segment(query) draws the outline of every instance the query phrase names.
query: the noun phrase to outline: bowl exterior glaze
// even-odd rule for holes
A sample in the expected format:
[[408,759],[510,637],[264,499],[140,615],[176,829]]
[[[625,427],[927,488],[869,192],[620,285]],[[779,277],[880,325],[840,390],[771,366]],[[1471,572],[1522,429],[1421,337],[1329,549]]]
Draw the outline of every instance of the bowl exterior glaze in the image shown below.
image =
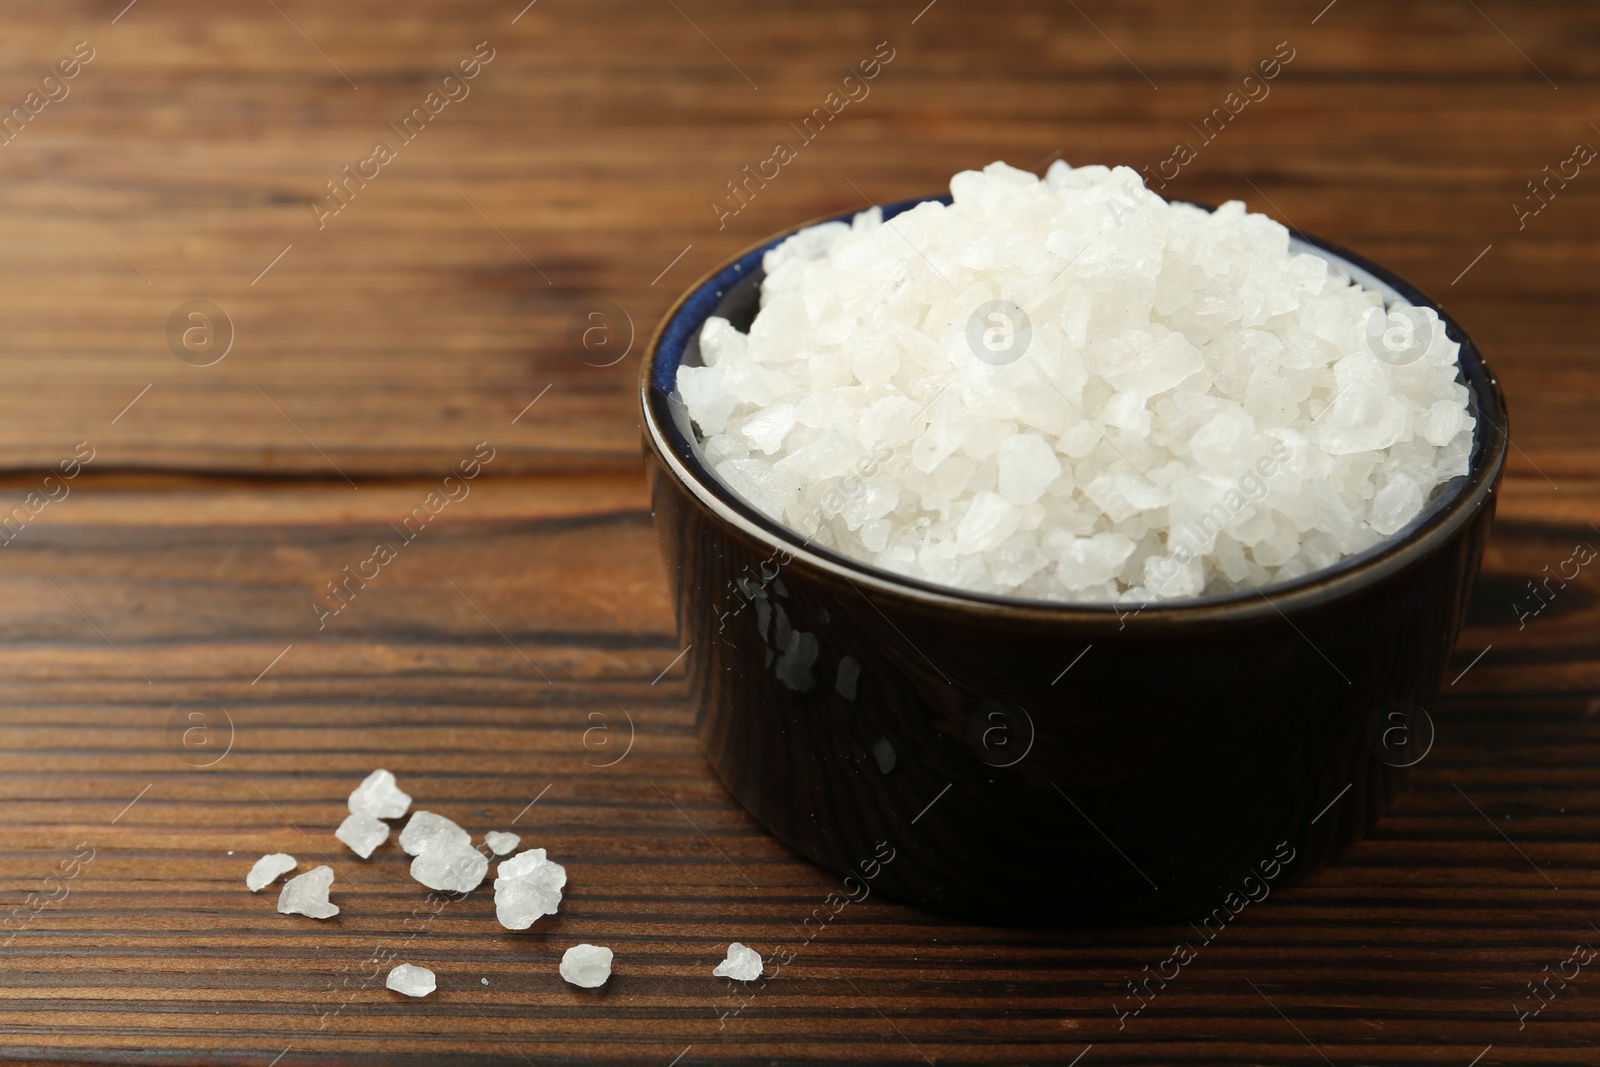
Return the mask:
[[[1332,570],[1262,593],[1173,606],[1077,608],[963,594],[888,575],[813,547],[741,502],[704,469],[664,386],[705,319],[759,260],[755,250],[716,272],[670,313],[647,355],[643,387],[647,472],[703,744],[721,779],[760,823],[798,852],[844,877],[847,895],[869,888],[935,910],[998,923],[1080,924],[1144,917],[1194,917],[1215,925],[1253,900],[1326,864],[1369,829],[1432,741],[1431,709],[1482,555],[1505,451],[1504,401],[1473,346],[1451,323],[1480,423],[1473,470],[1450,501],[1393,545]],[[1424,304],[1422,294],[1340,249],[1312,242]]]

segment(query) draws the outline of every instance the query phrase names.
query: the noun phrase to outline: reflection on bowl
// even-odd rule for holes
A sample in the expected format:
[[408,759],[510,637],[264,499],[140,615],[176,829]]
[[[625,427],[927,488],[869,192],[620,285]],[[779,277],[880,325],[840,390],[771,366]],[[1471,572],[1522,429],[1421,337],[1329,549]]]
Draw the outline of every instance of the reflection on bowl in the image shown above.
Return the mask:
[[[724,782],[761,823],[796,850],[851,881],[936,910],[1000,922],[1080,923],[1165,914],[1224,921],[1250,898],[1299,878],[1334,858],[1381,816],[1403,772],[1432,746],[1431,708],[1481,557],[1506,452],[1506,412],[1499,388],[1472,342],[1442,311],[1477,421],[1469,474],[1442,487],[1413,524],[1370,550],[1273,589],[1146,605],[1068,605],[961,592],[889,573],[810,544],[742,500],[711,473],[673,386],[678,365],[698,363],[698,331],[713,313],[746,330],[758,307],[762,254],[786,232],[720,266],[672,307],[649,348],[640,380],[645,452],[656,524],[663,543],[702,741]],[[1438,308],[1404,281],[1329,244],[1297,234],[1295,241],[1386,296]],[[916,205],[914,200],[884,208],[885,218]]]

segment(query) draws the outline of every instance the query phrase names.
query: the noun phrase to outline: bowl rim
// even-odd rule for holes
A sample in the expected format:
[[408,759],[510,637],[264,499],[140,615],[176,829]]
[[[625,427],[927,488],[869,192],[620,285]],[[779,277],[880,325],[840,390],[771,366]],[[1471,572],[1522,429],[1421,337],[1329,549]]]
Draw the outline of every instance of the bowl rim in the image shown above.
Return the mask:
[[[1411,283],[1339,245],[1285,225],[1290,236],[1334,257],[1333,267],[1351,266],[1383,283],[1415,305],[1433,308],[1449,335],[1460,344],[1458,360],[1478,422],[1465,483],[1432,514],[1403,535],[1334,564],[1280,584],[1224,594],[1167,600],[1096,602],[1049,601],[967,590],[897,574],[822,547],[756,509],[706,468],[687,441],[682,443],[692,467],[672,444],[667,392],[653,385],[661,342],[692,299],[721,283],[720,297],[744,276],[742,262],[806,228],[828,222],[849,221],[868,208],[824,215],[751,243],[713,267],[680,294],[662,316],[642,356],[639,377],[642,435],[651,453],[691,496],[724,522],[782,554],[834,577],[913,604],[994,614],[1040,622],[1097,624],[1137,616],[1147,624],[1186,624],[1249,619],[1315,607],[1374,586],[1388,576],[1428,556],[1453,537],[1494,491],[1505,466],[1509,438],[1508,411],[1498,379],[1468,333],[1438,304]],[[950,194],[943,193],[880,204],[886,219],[927,202],[950,203]],[[1472,370],[1480,371],[1489,404],[1472,403],[1479,398]]]

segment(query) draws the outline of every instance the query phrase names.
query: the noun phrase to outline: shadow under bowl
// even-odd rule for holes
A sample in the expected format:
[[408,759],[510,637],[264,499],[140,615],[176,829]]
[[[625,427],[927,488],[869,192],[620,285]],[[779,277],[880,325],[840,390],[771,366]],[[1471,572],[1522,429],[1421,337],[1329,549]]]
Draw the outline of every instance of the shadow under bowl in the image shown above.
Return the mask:
[[[712,314],[746,330],[758,307],[762,255],[788,232],[736,256],[695,285],[668,313],[647,351],[640,385],[646,465],[703,746],[724,783],[760,823],[798,852],[843,877],[841,900],[876,891],[941,912],[998,923],[1083,924],[1142,918],[1202,918],[1208,928],[1335,858],[1383,815],[1405,771],[1432,746],[1431,708],[1481,560],[1506,451],[1507,414],[1499,387],[1470,338],[1441,310],[1477,422],[1468,475],[1439,488],[1420,517],[1395,536],[1330,568],[1261,591],[1134,606],[1060,604],[965,592],[893,574],[811,544],[744,501],[712,473],[674,386],[678,366],[699,364],[698,332]],[[1389,298],[1439,308],[1406,282],[1332,244],[1296,233],[1292,241]],[[884,207],[890,218],[921,200]]]

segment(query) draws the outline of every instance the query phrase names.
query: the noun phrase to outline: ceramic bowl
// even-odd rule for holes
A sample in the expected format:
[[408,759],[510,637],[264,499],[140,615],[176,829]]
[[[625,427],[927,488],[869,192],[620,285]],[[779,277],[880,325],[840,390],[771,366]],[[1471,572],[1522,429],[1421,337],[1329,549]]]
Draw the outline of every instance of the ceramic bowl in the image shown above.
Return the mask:
[[[1135,607],[1061,604],[963,592],[886,572],[812,544],[746,503],[711,472],[673,384],[679,364],[698,364],[698,332],[713,313],[746,330],[758,307],[762,254],[789,234],[781,234],[719,266],[673,305],[651,343],[640,377],[644,448],[654,516],[670,578],[700,736],[714,769],[752,816],[793,849],[840,876],[844,895],[877,892],[942,912],[999,923],[1077,924],[1180,915],[1212,924],[1327,863],[1369,829],[1432,742],[1431,710],[1478,570],[1506,452],[1507,417],[1500,389],[1470,338],[1442,311],[1478,421],[1468,474],[1442,487],[1416,522],[1371,550],[1300,579],[1252,592]],[[1295,233],[1294,242],[1389,296],[1436,307],[1405,281],[1326,242]],[[884,208],[888,218],[917,204],[911,201]]]

